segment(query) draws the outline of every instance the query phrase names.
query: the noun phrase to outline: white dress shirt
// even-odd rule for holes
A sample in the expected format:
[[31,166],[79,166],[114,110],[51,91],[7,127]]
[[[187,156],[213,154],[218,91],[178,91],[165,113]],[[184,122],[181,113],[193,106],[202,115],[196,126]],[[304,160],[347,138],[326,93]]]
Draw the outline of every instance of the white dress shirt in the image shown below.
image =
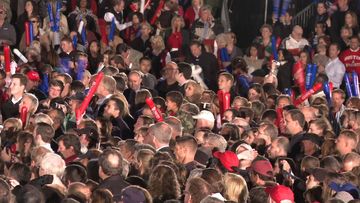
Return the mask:
[[330,82],[332,82],[334,88],[339,88],[342,82],[345,72],[345,68],[344,64],[340,61],[338,57],[334,59],[330,59],[328,64],[326,65],[325,70],[326,74],[328,77]]

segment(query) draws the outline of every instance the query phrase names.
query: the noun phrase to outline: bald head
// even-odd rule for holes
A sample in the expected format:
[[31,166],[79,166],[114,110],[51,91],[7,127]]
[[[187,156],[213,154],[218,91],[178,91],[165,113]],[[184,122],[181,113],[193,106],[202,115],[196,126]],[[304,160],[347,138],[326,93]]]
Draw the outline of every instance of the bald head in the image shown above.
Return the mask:
[[300,41],[298,40],[302,39],[303,31],[302,27],[298,25],[295,25],[293,29],[291,35],[295,40]]
[[103,176],[111,176],[121,174],[122,170],[122,162],[123,160],[121,154],[118,150],[112,149],[107,149],[100,155],[99,160],[99,166],[100,166],[103,173],[98,175],[105,177]]

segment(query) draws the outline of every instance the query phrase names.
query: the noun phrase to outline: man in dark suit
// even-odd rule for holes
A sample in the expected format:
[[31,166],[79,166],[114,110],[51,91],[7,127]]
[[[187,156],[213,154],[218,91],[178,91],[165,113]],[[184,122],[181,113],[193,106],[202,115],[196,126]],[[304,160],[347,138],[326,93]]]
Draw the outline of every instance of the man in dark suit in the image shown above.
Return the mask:
[[302,156],[303,158],[303,154],[301,151],[301,144],[305,133],[304,128],[306,123],[305,118],[303,114],[300,110],[296,109],[292,109],[286,113],[284,119],[285,119],[286,127],[286,132],[291,136],[288,151],[288,157],[292,158],[296,163],[300,163]]
[[152,145],[156,150],[157,151],[166,152],[173,157],[175,157],[174,153],[173,152],[170,147],[169,148],[172,133],[172,129],[171,128],[167,123],[163,122],[159,122],[149,127],[147,134],[144,139],[144,143]]
[[104,75],[103,79],[101,80],[100,84],[95,93],[98,97],[99,98],[96,104],[96,106],[94,110],[95,116],[94,114],[95,117],[102,116],[103,116],[104,109],[109,98],[114,94],[116,86],[116,82],[114,78],[111,76]]
[[191,64],[198,65],[202,68],[202,76],[205,83],[211,90],[216,91],[217,89],[217,83],[213,81],[217,81],[217,74],[219,70],[219,69],[216,57],[212,54],[202,50],[202,44],[198,41],[192,41],[190,45],[191,55],[186,58],[185,60],[186,62]]
[[134,135],[127,124],[123,119],[125,106],[123,101],[122,100],[114,96],[109,98],[104,110],[104,117],[108,118],[111,120],[113,127],[112,136],[117,136],[124,140],[126,139],[130,139],[134,138]]
[[100,155],[99,160],[99,176],[102,180],[102,181],[98,187],[99,188],[104,189],[108,189],[113,195],[113,200],[117,202],[118,201],[120,201],[121,197],[121,190],[130,185],[124,179],[122,175],[122,171],[123,167],[122,165],[123,159],[121,154],[118,150],[112,149],[107,149]]

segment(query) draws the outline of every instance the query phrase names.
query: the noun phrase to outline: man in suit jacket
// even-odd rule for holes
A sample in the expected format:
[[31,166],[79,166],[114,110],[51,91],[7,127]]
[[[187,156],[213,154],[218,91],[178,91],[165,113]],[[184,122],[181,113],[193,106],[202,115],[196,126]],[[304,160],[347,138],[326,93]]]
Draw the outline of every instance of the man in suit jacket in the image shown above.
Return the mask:
[[95,117],[102,116],[103,116],[104,110],[104,109],[109,98],[114,94],[116,86],[116,82],[114,78],[111,76],[104,75],[103,79],[101,80],[100,84],[97,89],[95,94],[99,97],[98,101],[97,101],[95,109],[94,108]]
[[113,200],[116,201],[120,201],[121,197],[121,190],[130,185],[127,183],[124,179],[122,175],[122,171],[123,167],[122,165],[123,159],[120,152],[118,150],[112,149],[107,149],[100,155],[99,160],[99,176],[102,180],[98,187],[99,188],[107,189],[110,190],[113,195]]
[[122,140],[134,138],[134,134],[130,129],[126,122],[123,119],[124,114],[125,114],[124,110],[125,106],[124,102],[120,99],[114,96],[109,98],[105,108],[104,111],[103,115],[105,118],[109,118],[112,123],[113,127],[112,131],[112,135],[120,137]]
[[171,138],[172,132],[172,130],[168,123],[163,122],[159,122],[149,127],[147,135],[144,139],[144,143],[152,145],[156,150],[157,151],[166,152],[173,157],[175,157],[173,152],[169,146]]

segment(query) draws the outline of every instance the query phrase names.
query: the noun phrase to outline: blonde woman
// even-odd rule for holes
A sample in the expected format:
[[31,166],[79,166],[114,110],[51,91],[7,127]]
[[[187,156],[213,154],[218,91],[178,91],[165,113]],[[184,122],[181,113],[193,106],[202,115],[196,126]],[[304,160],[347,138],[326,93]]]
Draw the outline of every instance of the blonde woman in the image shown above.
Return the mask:
[[171,51],[170,52],[174,51],[178,51],[183,54],[183,50],[187,48],[189,44],[190,40],[190,36],[188,31],[185,28],[184,30],[185,24],[183,17],[176,15],[172,18],[171,23],[171,29],[168,29],[165,33],[165,40],[167,49]]
[[9,130],[13,131],[11,132],[16,132],[21,130],[22,128],[22,123],[20,119],[16,118],[10,118],[6,119],[3,123],[3,129],[4,131]]
[[152,62],[152,71],[156,78],[160,78],[161,76],[161,71],[164,66],[165,68],[165,66],[167,62],[166,60],[167,52],[165,49],[165,44],[162,36],[156,35],[150,38],[151,48],[152,49],[150,53],[146,55],[148,55]]
[[231,173],[227,173],[224,177],[224,196],[227,200],[242,203],[246,203],[248,198],[249,193],[246,182],[242,176],[235,174]]
[[355,12],[351,11],[347,11],[345,15],[345,26],[346,26],[352,29],[353,35],[357,35],[359,32],[359,28],[357,14]]
[[185,85],[185,98],[188,102],[192,103],[197,104],[200,102],[200,99],[204,90],[202,86],[198,83],[193,80],[189,80]]
[[233,100],[231,107],[237,110],[238,110],[242,107],[251,107],[251,103],[245,98],[240,96],[236,96]]

